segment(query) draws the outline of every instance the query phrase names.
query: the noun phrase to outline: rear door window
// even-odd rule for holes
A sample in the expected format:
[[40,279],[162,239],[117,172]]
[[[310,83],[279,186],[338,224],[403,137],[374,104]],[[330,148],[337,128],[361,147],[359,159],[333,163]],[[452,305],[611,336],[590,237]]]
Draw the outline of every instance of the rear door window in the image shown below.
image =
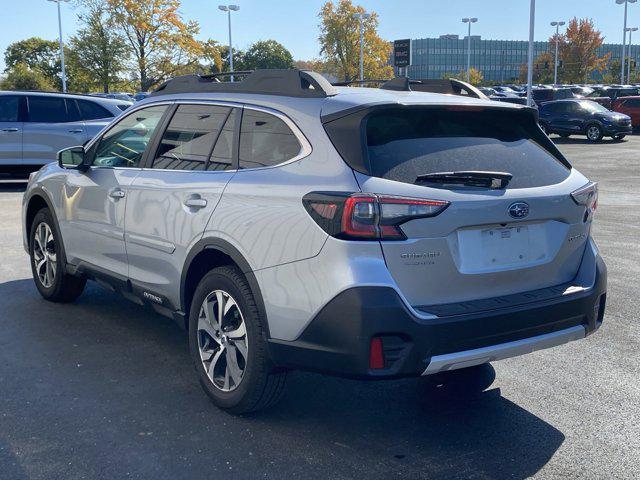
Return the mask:
[[507,188],[528,188],[559,183],[569,175],[569,168],[543,146],[543,135],[532,120],[512,112],[491,110],[471,111],[413,107],[392,107],[375,111],[366,120],[366,153],[370,174],[374,176],[407,183],[415,183],[418,177],[425,174],[458,171],[481,171],[506,172],[514,175]]
[[64,123],[74,120],[68,116],[65,99],[63,97],[49,96],[28,96],[28,121],[35,123]]
[[239,151],[239,169],[266,167],[276,165],[296,157],[301,151],[301,146],[295,135],[283,120],[274,115],[261,111],[245,108],[242,116]]
[[179,105],[161,139],[152,168],[157,169],[186,170],[205,170],[214,146],[220,135],[221,130],[231,111],[230,107],[207,105]]
[[17,122],[19,117],[19,103],[20,97],[15,95],[8,96],[0,96],[0,122]]

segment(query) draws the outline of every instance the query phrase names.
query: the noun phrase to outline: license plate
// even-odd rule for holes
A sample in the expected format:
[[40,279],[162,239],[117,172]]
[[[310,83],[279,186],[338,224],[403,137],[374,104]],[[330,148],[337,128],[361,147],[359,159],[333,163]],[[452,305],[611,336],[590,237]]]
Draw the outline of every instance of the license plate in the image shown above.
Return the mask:
[[518,226],[487,229],[481,232],[484,262],[487,267],[509,265],[527,262],[530,260],[530,238],[528,226]]

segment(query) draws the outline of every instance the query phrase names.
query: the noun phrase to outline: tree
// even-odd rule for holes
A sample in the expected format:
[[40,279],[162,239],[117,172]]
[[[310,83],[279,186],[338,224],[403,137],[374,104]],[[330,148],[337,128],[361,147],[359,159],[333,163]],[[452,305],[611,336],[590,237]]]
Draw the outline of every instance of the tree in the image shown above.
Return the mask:
[[[321,53],[326,61],[336,66],[338,77],[348,81],[358,78],[359,74],[359,64],[360,44],[359,21],[356,15],[366,13],[362,6],[354,6],[350,0],[339,0],[337,5],[330,1],[324,4],[318,16],[321,20],[319,41],[321,46]],[[370,16],[363,20],[364,32],[364,78],[390,78],[393,74],[393,69],[389,64],[392,49],[390,43],[380,38],[377,33],[378,16],[375,12],[371,12]]]
[[[541,83],[545,84],[554,82],[554,56],[549,52],[544,52],[534,59],[533,68],[533,83]],[[527,73],[528,67],[526,63],[520,67],[520,81],[526,83],[527,79]]]
[[5,79],[0,82],[0,89],[5,90],[53,90],[53,86],[43,73],[38,69],[32,69],[25,63],[14,63],[12,67],[9,69]]
[[59,55],[59,42],[46,40],[38,37],[32,37],[27,39],[12,43],[7,48],[5,52],[5,62],[6,66],[5,73],[9,74],[15,68],[19,65],[27,68],[19,68],[15,75],[21,75],[26,71],[39,72],[49,88],[61,88],[61,69]]
[[573,18],[569,23],[563,41],[559,45],[559,58],[564,66],[558,71],[563,83],[579,83],[586,82],[593,71],[604,72],[611,53],[609,53],[602,57],[598,57],[598,49],[603,45],[603,38],[591,19],[581,19]]
[[274,40],[268,40],[264,41],[259,41],[250,46],[244,55],[243,62],[243,68],[248,70],[274,68],[288,69],[294,66],[293,58],[290,52],[281,44]]
[[78,15],[82,28],[69,40],[68,71],[70,89],[81,91],[101,90],[107,94],[116,82],[120,82],[120,76],[125,69],[129,53],[125,41],[118,35],[114,29],[113,19],[109,16],[107,6],[100,0],[83,0],[82,4],[86,9]]
[[[469,83],[472,85],[477,86],[482,84],[484,80],[483,73],[479,70],[473,67],[471,67],[469,71]],[[458,74],[448,73],[444,73],[443,78],[447,79],[452,78],[460,80],[467,82],[467,70],[461,70]]]
[[125,38],[129,50],[135,61],[135,71],[141,90],[145,91],[170,77],[189,69],[199,69],[202,57],[205,53],[204,44],[196,40],[195,36],[200,32],[198,22],[190,21],[185,22],[178,10],[181,5],[180,0],[106,0],[114,24]]

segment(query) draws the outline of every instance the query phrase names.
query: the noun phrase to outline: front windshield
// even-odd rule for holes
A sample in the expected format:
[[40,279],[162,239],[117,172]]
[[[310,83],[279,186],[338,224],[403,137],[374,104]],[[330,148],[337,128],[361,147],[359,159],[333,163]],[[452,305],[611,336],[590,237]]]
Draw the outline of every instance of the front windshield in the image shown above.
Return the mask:
[[609,112],[609,110],[603,106],[595,102],[591,101],[580,101],[580,106],[584,109],[594,113],[599,112]]

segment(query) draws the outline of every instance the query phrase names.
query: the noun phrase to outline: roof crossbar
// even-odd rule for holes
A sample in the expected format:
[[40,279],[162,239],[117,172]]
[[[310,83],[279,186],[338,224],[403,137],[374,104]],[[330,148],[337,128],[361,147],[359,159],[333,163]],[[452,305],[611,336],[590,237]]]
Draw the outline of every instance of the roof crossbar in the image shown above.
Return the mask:
[[[162,84],[150,96],[166,95],[181,93],[246,93],[285,96],[309,98],[322,98],[335,95],[339,92],[322,76],[316,72],[293,69],[261,69],[253,71],[227,72],[206,75],[185,75],[174,78]],[[244,77],[242,81],[234,82],[221,82],[218,77],[227,77],[232,75]]]

